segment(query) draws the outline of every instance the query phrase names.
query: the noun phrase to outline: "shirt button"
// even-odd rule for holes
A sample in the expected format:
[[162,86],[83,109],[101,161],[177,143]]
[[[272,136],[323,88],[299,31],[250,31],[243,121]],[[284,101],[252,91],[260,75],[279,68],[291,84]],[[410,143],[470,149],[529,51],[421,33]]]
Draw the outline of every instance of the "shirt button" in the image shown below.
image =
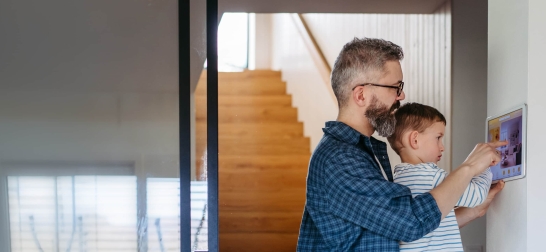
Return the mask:
[[385,159],[385,156],[382,156],[382,159]]

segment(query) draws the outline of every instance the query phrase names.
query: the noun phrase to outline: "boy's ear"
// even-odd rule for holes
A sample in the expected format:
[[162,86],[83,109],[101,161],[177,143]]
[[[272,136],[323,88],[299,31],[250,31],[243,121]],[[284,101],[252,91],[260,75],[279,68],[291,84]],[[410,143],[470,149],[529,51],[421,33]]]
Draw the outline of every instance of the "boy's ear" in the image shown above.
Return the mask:
[[409,135],[409,143],[413,150],[414,149],[418,149],[419,147],[419,139],[418,141],[419,132],[417,131],[411,131]]

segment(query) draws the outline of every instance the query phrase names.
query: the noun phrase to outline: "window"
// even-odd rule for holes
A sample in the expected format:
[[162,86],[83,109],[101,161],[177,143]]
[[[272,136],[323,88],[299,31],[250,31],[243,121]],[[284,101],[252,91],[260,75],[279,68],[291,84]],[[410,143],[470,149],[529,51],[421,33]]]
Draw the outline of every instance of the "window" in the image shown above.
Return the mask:
[[223,13],[218,29],[218,71],[223,72],[242,71],[248,67],[248,42],[249,36],[248,32],[249,18],[249,13]]

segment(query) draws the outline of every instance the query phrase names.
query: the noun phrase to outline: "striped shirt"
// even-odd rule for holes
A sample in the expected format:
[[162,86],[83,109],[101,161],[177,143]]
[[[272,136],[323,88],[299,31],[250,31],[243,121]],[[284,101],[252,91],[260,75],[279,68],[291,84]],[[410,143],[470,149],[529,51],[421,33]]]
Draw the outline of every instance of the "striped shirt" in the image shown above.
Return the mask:
[[[463,251],[460,233],[454,210],[451,210],[449,214],[442,220],[438,228],[418,240],[411,242],[400,242],[400,251]],[[433,163],[423,163],[415,165],[403,163],[394,167],[394,182],[409,187],[414,197],[430,191],[443,181],[448,173]],[[456,207],[474,207],[482,204],[487,197],[492,179],[492,174],[489,168],[485,172],[473,178],[456,205]]]

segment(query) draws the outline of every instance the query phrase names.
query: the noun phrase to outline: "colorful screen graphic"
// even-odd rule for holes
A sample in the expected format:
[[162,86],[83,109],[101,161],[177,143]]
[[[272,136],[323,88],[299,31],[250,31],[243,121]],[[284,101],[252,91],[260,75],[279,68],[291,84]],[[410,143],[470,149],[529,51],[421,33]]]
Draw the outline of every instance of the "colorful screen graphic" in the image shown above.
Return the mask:
[[513,112],[493,119],[488,122],[488,142],[504,141],[504,140],[508,141],[508,145],[497,148],[501,153],[501,162],[495,166],[490,167],[493,174],[493,180],[498,180],[520,175],[522,174],[522,108]]

